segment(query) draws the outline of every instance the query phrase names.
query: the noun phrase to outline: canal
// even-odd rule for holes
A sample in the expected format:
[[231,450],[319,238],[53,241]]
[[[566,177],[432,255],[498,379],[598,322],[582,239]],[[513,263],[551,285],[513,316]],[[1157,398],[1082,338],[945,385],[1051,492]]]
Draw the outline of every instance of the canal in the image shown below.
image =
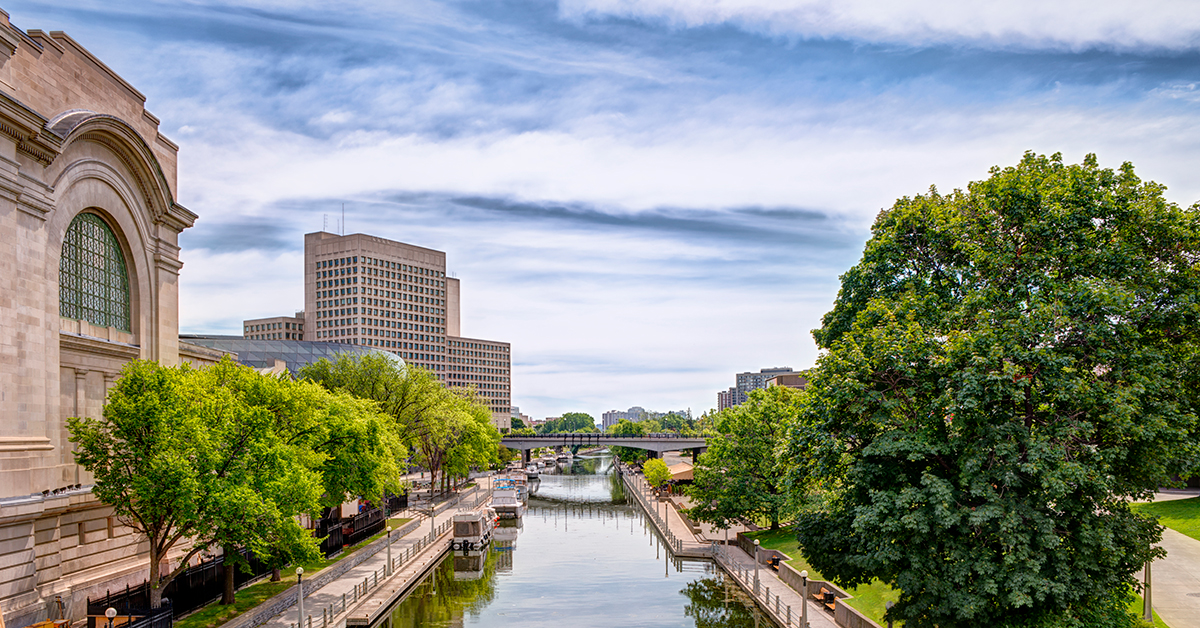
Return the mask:
[[769,628],[775,625],[710,561],[676,558],[668,553],[635,500],[626,501],[622,484],[613,472],[611,456],[585,456],[544,474],[535,483],[528,510],[519,524],[497,529],[495,546],[481,565],[467,561],[449,556],[406,598],[391,609],[391,628],[468,626],[538,628],[686,627],[709,628]]

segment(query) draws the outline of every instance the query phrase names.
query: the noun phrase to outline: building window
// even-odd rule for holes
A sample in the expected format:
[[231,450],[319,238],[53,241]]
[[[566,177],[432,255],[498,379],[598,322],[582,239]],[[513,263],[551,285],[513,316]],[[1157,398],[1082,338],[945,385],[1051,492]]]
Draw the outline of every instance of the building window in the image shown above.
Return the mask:
[[81,213],[73,220],[65,233],[60,264],[60,316],[71,319],[84,320],[101,327],[113,327],[126,332],[131,331],[130,292],[125,260],[115,236],[107,224],[97,214]]

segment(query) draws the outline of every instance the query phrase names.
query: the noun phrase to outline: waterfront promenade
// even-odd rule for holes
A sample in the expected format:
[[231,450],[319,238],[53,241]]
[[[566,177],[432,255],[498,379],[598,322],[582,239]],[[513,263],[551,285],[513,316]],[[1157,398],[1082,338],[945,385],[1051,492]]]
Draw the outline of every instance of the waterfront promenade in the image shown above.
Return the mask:
[[740,585],[781,628],[801,628],[802,609],[807,605],[807,620],[810,628],[838,628],[832,616],[814,601],[806,600],[796,591],[789,586],[768,566],[761,564],[758,570],[758,587],[754,586],[754,559],[735,545],[721,545],[697,536],[691,529],[674,506],[657,500],[644,477],[630,470],[623,466],[620,472],[628,492],[651,516],[652,523],[675,550],[676,555],[712,558]]

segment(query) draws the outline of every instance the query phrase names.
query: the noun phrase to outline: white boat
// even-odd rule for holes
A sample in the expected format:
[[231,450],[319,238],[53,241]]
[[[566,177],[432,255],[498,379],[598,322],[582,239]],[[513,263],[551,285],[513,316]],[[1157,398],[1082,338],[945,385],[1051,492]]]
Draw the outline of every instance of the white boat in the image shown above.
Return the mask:
[[497,477],[493,484],[493,495],[491,503],[492,508],[496,511],[499,517],[507,519],[520,518],[525,512],[528,496],[527,478],[510,476]]
[[535,479],[539,477],[539,473],[537,465],[531,463],[525,470],[525,474],[528,479]]

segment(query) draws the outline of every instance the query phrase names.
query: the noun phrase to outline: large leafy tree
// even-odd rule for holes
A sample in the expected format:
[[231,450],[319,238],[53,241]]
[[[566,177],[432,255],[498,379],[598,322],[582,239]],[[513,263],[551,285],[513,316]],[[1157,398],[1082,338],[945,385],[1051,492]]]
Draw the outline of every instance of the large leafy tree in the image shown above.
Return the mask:
[[1065,165],[1060,158],[1027,154],[1016,167],[992,169],[990,178],[960,190],[902,198],[877,218],[861,261],[844,275],[836,304],[814,336],[824,353],[810,376],[802,418],[796,425],[788,454],[796,487],[823,487],[826,507],[806,514],[797,530],[812,566],[850,586],[877,577],[902,591],[892,615],[912,626],[1115,626],[1133,621],[1121,606],[1138,570],[1159,551],[1150,549],[1161,533],[1156,523],[1131,511],[1128,505],[1192,466],[1196,454],[1200,221],[1196,207],[1186,211],[1164,200],[1161,185],[1140,181],[1129,163],[1115,171],[1101,168],[1090,154],[1081,165]]
[[698,459],[689,493],[696,505],[689,514],[696,519],[723,527],[734,521],[764,519],[770,523],[771,529],[778,529],[783,515],[788,511],[789,495],[776,451],[785,439],[790,425],[799,414],[800,393],[784,386],[752,391],[746,403],[723,410],[714,418],[714,427],[719,435],[707,439],[708,449]]
[[590,415],[580,412],[566,412],[562,417],[546,421],[537,428],[538,433],[542,434],[575,432],[582,429],[587,429],[590,431],[595,431],[595,420]]
[[[184,571],[191,556],[213,547],[246,547],[262,555],[282,552],[307,555],[314,542],[300,531],[294,515],[314,510],[320,491],[320,475],[314,468],[320,458],[307,449],[288,444],[277,429],[276,417],[248,392],[245,379],[262,376],[227,360],[206,370],[194,370],[185,365],[171,369],[152,362],[136,361],[126,365],[110,394],[101,419],[73,418],[68,422],[77,462],[94,475],[93,493],[112,508],[121,521],[145,536],[149,542],[151,606],[159,607],[163,588]],[[164,573],[160,570],[168,553],[181,544],[191,544],[175,568]]]

